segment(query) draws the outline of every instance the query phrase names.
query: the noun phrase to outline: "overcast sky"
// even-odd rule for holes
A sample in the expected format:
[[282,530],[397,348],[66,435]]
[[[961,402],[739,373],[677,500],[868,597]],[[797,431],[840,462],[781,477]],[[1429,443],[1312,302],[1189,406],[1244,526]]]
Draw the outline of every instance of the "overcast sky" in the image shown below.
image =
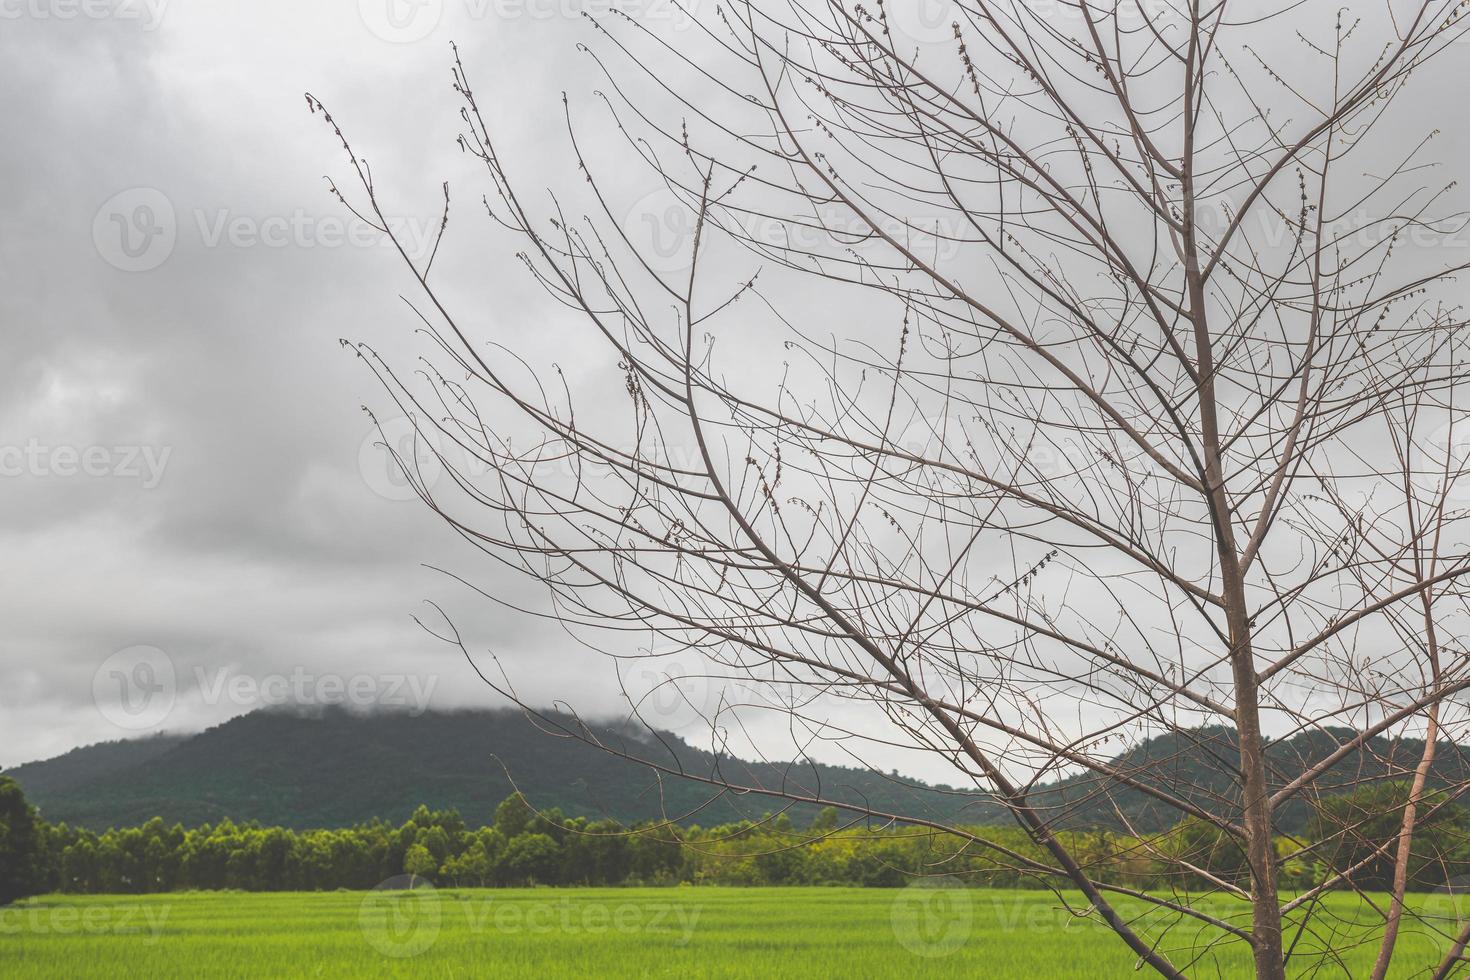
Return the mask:
[[[363,340],[404,362],[421,348],[399,294],[409,289],[401,262],[328,194],[323,174],[346,177],[346,158],[302,97],[307,90],[327,104],[373,165],[407,240],[426,243],[436,220],[440,182],[467,176],[453,139],[461,128],[449,80],[450,39],[458,42],[500,146],[515,150],[509,168],[548,184],[577,180],[560,117],[563,90],[576,106],[592,103],[597,79],[576,44],[591,37],[576,0],[0,0],[0,82],[8,114],[0,147],[0,549],[0,765],[10,766],[96,741],[167,729],[193,730],[273,700],[373,700],[415,708],[496,703],[460,656],[414,626],[429,597],[452,611],[476,647],[501,655],[529,699],[567,698],[585,711],[616,710],[615,671],[544,623],[478,602],[423,565],[474,566],[482,585],[515,602],[534,588],[475,559],[393,479],[362,404],[384,407],[380,389],[338,339]],[[445,280],[478,286],[473,327],[516,350],[547,350],[548,325],[561,316],[513,258],[516,242],[481,231],[450,239]],[[605,365],[579,364],[579,350],[556,350],[557,362],[595,386]],[[949,43],[946,24],[908,23],[914,43]],[[1465,127],[1450,128],[1438,158],[1467,159]],[[677,17],[668,6],[647,0],[653,19]]]
[[[348,179],[347,158],[303,96],[320,97],[371,162],[403,237],[425,249],[438,222],[442,180],[462,189],[461,205],[475,205],[483,190],[453,142],[462,128],[450,82],[452,40],[478,84],[485,116],[529,185],[578,181],[562,119],[561,92],[595,112],[597,75],[577,44],[592,37],[581,10],[609,10],[610,0],[0,0],[0,79],[8,116],[0,151],[0,309],[6,341],[0,367],[0,602],[0,766],[13,766],[97,741],[205,727],[267,703],[348,701],[409,708],[498,705],[459,652],[428,636],[413,622],[428,598],[448,609],[479,655],[493,650],[528,701],[564,700],[590,715],[626,712],[619,687],[657,684],[581,648],[550,623],[490,606],[424,565],[445,566],[507,601],[533,605],[543,590],[467,551],[398,480],[362,407],[373,406],[398,435],[406,431],[370,374],[338,339],[367,342],[402,366],[424,349],[403,296],[412,283],[385,239],[357,221],[330,195],[324,175]],[[551,344],[549,326],[569,314],[550,302],[513,256],[521,244],[480,222],[462,206],[438,264],[449,282],[478,286],[467,320],[482,334],[523,352],[547,354],[589,391],[623,384],[612,362]],[[630,234],[660,235],[644,218],[663,204],[655,177],[644,172],[623,185]],[[654,723],[698,737],[708,729],[691,706],[669,697],[643,706]],[[656,29],[681,31],[682,14],[663,0],[618,3]]]
[[[113,3],[7,0],[0,8],[0,87],[7,95],[5,137],[0,142],[0,305],[5,343],[0,365],[0,544],[8,558],[0,572],[0,764],[13,765],[86,743],[166,728],[192,729],[285,695],[334,698],[334,684],[358,685],[351,697],[443,704],[492,703],[458,655],[423,635],[411,620],[427,596],[454,607],[461,596],[420,565],[464,555],[417,501],[401,500],[361,405],[382,403],[373,379],[337,342],[345,336],[406,353],[413,349],[403,270],[378,236],[356,224],[328,193],[322,175],[346,170],[342,152],[302,98],[308,89],[331,106],[403,199],[404,226],[413,234],[432,223],[440,179],[453,176],[457,107],[447,81],[451,37],[488,83],[514,79],[515,99],[494,99],[489,111],[528,163],[555,158],[554,131],[543,119],[560,109],[559,93],[585,74],[574,47],[587,28],[553,4],[505,8],[432,0],[389,20],[387,0]],[[537,658],[523,683],[605,697],[570,658],[542,656],[565,643],[533,623],[475,604],[462,611],[504,658]],[[508,340],[537,333],[539,298],[505,246],[481,272],[497,277],[498,302],[483,322]],[[174,696],[121,711],[116,684],[163,683],[171,670]]]

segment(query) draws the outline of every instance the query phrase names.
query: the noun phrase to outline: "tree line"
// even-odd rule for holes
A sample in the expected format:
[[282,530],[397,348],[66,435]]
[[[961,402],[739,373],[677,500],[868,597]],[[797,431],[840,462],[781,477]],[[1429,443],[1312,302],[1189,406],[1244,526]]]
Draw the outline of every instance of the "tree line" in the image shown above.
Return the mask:
[[[637,824],[565,816],[557,809],[537,810],[518,792],[502,802],[484,826],[472,826],[457,810],[420,807],[400,826],[377,820],[350,828],[301,830],[225,820],[188,829],[155,817],[140,826],[96,831],[42,821],[13,780],[0,776],[0,904],[37,892],[130,893],[230,889],[250,891],[368,889],[402,876],[444,887],[500,887],[542,885],[840,885],[899,888],[922,876],[940,876],[980,887],[1039,887],[1065,884],[1026,865],[1044,860],[1044,850],[1020,828],[985,827],[984,834],[1017,856],[1007,862],[951,833],[846,820],[829,807],[801,827],[783,813],[709,827],[652,822]],[[1104,830],[1068,832],[1069,843],[1101,881],[1139,889],[1205,891],[1245,883],[1250,866],[1240,844],[1203,821],[1187,819],[1165,834],[1135,837]],[[1366,866],[1366,887],[1388,887],[1393,864],[1386,843],[1396,836],[1382,804],[1408,791],[1406,784],[1385,782],[1322,802],[1313,823],[1313,840],[1277,839],[1286,884],[1302,890],[1321,883],[1343,867]],[[1470,811],[1444,800],[1416,839],[1409,885],[1421,891],[1443,886],[1470,872]]]

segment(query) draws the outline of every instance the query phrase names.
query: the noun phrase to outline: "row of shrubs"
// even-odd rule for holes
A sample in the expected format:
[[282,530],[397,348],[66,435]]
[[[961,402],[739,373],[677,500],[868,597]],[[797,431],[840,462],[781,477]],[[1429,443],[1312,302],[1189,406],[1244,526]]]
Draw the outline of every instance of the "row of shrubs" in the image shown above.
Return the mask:
[[[365,889],[405,873],[441,886],[478,886],[670,884],[902,886],[920,876],[942,875],[989,887],[1035,887],[1046,882],[1015,860],[960,836],[917,828],[846,822],[831,808],[799,827],[784,814],[713,827],[620,823],[535,810],[518,793],[505,800],[483,826],[472,826],[456,811],[419,808],[401,825],[376,822],[350,828],[301,831],[227,821],[188,829],[155,818],[141,826],[97,832],[41,821],[12,780],[0,776],[0,903],[38,892],[133,893],[194,889],[290,890]],[[1068,832],[1066,843],[1095,878],[1139,888],[1203,889],[1220,880],[1243,884],[1249,871],[1238,844],[1201,821],[1187,820],[1166,834],[1142,839],[1105,831]],[[1307,887],[1325,879],[1333,868],[1367,862],[1356,878],[1361,887],[1382,887],[1389,880],[1391,848],[1380,848],[1398,829],[1392,806],[1405,790],[1390,782],[1328,801],[1314,822],[1316,845],[1282,837],[1278,845],[1285,888]],[[1434,888],[1470,869],[1470,814],[1447,803],[1419,828],[1411,864],[1411,888]],[[972,831],[1026,858],[1049,864],[1049,856],[1018,827],[983,827]]]

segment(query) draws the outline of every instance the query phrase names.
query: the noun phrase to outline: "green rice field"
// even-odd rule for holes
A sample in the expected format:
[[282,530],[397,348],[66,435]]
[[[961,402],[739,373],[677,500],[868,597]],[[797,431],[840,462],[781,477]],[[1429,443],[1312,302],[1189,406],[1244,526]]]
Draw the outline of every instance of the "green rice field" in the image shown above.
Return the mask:
[[[1092,918],[1069,915],[1055,895],[1038,891],[923,888],[896,889],[683,887],[635,889],[412,890],[308,893],[179,893],[142,896],[45,896],[0,909],[0,977],[93,977],[126,978],[261,976],[284,977],[771,977],[775,976],[1107,978],[1147,976],[1121,942]],[[1333,895],[1299,937],[1292,973],[1329,977],[1366,977],[1374,957],[1374,912],[1353,896]],[[1415,904],[1434,924],[1407,926],[1401,938],[1396,977],[1420,973],[1445,945],[1433,932],[1454,930],[1458,903],[1470,915],[1470,899],[1420,895]],[[1176,963],[1193,977],[1249,977],[1249,954],[1240,942],[1215,946],[1193,962],[1184,951],[1202,937],[1197,927],[1175,921],[1163,937]],[[1336,962],[1312,955],[1329,934],[1356,946]],[[1209,907],[1228,915],[1240,910],[1217,899]],[[1137,915],[1143,906],[1125,903],[1123,909]]]

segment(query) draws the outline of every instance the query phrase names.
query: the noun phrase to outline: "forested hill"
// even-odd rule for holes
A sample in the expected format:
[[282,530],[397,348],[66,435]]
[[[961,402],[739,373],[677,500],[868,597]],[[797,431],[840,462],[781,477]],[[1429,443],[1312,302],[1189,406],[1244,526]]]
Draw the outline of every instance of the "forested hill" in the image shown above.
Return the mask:
[[[551,737],[514,711],[359,715],[337,709],[311,714],[261,710],[191,736],[170,735],[98,744],[7,771],[48,819],[95,829],[140,824],[155,815],[190,826],[228,818],[299,829],[348,826],[378,818],[400,823],[419,805],[458,809],[471,826],[490,822],[495,805],[519,787],[534,804],[573,815],[629,821],[666,818],[707,826],[760,815],[781,805],[766,796],[723,797],[706,784],[658,775],[572,739]],[[1005,811],[979,794],[965,796],[857,768],[758,765],[702,751],[667,733],[599,730],[598,737],[653,760],[704,776],[723,771],[730,780],[867,803],[875,809],[968,824],[1012,823]],[[1234,733],[1228,729],[1205,729],[1151,738],[1115,757],[1114,767],[1158,784],[1191,785],[1188,797],[1211,810],[1233,795]],[[1137,831],[1157,831],[1176,823],[1179,815],[1140,791],[1079,776],[1035,791],[1060,826],[1123,828],[1119,810]],[[1422,743],[1379,740],[1343,761],[1323,784],[1326,792],[1340,792],[1362,781],[1405,777],[1417,760]],[[1312,733],[1273,743],[1267,751],[1279,786],[1308,762],[1325,758],[1348,732]],[[1470,749],[1446,743],[1436,751],[1437,783],[1470,780]],[[1277,827],[1285,832],[1301,832],[1311,814],[1311,798],[1303,794],[1281,810]],[[816,811],[799,807],[791,816],[801,823]],[[551,716],[571,728],[572,718]]]
[[[1182,795],[1209,811],[1220,812],[1223,803],[1239,800],[1236,778],[1239,756],[1234,729],[1213,727],[1171,733],[1147,740],[1112,759],[1112,768],[1158,787],[1189,787]],[[1128,825],[1138,832],[1156,832],[1178,823],[1179,812],[1138,790],[1086,776],[1071,778],[1038,793],[1039,800],[1070,815],[1059,822],[1123,830],[1118,811],[1126,815]],[[1321,777],[1312,790],[1293,796],[1275,814],[1278,831],[1302,833],[1314,811],[1314,799],[1348,792],[1368,782],[1410,779],[1423,751],[1423,740],[1379,738],[1370,740],[1363,750],[1351,752]],[[1268,779],[1274,792],[1307,769],[1327,758],[1355,735],[1347,729],[1325,729],[1275,741],[1267,746]],[[1470,781],[1470,747],[1442,741],[1437,745],[1430,785],[1442,787]]]
[[[419,805],[458,809],[471,826],[491,822],[495,806],[518,787],[537,807],[560,807],[568,816],[609,817],[625,821],[667,818],[709,826],[780,809],[780,801],[764,796],[731,797],[697,781],[665,777],[570,738],[551,737],[516,711],[488,711],[358,714],[334,709],[308,714],[262,709],[189,737],[171,735],[94,745],[8,770],[46,819],[95,829],[140,824],[155,815],[190,826],[228,818],[299,829],[348,826],[378,818],[400,823]],[[1001,817],[983,798],[930,789],[867,770],[832,766],[758,765],[698,750],[669,733],[600,730],[597,737],[661,764],[681,763],[685,771],[706,776],[721,770],[733,781],[812,793],[950,821],[987,824]],[[792,818],[804,823],[817,809],[798,807]],[[550,716],[572,728],[572,718]]]

